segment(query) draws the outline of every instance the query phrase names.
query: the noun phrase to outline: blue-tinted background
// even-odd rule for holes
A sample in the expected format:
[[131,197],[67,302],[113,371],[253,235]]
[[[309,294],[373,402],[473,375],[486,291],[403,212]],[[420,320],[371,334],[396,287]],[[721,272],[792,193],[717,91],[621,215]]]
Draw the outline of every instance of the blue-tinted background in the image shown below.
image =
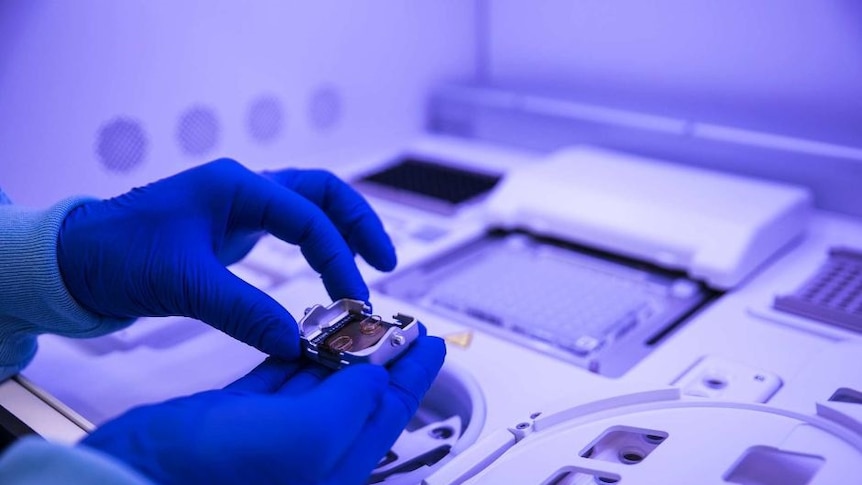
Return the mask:
[[[820,207],[860,214],[857,186],[862,180],[862,4],[853,0],[743,1],[456,0],[283,2],[82,0],[77,2],[6,0],[0,3],[0,183],[16,202],[42,205],[74,192],[107,196],[218,156],[232,156],[254,168],[308,163],[335,167],[351,161],[358,154],[395,146],[430,129],[547,150],[570,143],[587,142],[760,177],[776,178],[813,187]],[[514,91],[698,123],[743,129],[824,143],[828,154],[800,155],[787,151],[657,137],[606,126],[549,123],[547,119],[476,119],[477,109],[468,108],[460,130],[438,124],[432,94],[451,84]]]

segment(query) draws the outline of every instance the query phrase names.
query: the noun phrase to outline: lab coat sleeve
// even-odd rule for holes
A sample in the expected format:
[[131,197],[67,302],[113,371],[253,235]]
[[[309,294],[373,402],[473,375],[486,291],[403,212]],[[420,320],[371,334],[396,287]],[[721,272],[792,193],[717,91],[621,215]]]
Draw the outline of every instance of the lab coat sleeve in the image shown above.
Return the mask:
[[74,337],[91,337],[105,334],[131,324],[132,320],[121,320],[105,318],[90,312],[79,305],[68,292],[63,282],[57,260],[57,239],[63,220],[71,210],[89,200],[85,198],[69,198],[44,211],[10,204],[4,194],[0,198],[0,382],[23,369],[34,357],[37,347],[36,336],[41,333],[52,333]]
[[7,485],[51,485],[84,484],[151,485],[154,484],[143,476],[103,453],[80,445],[75,447],[52,443],[36,437],[25,437],[16,442],[0,456],[0,483]]

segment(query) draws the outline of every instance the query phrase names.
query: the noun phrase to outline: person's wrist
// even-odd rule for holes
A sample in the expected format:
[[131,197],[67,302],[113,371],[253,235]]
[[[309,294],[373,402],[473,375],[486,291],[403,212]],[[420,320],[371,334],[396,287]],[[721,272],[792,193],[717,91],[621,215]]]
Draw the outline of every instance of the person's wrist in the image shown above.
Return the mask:
[[[113,315],[101,308],[88,285],[88,264],[98,263],[98,258],[85,247],[81,247],[83,242],[75,238],[81,230],[73,226],[78,223],[77,219],[85,209],[86,203],[76,207],[67,213],[58,231],[57,240],[56,257],[60,278],[71,299],[84,310],[99,317],[118,318],[127,318],[129,316]],[[66,237],[71,233],[71,241]]]
[[[66,228],[72,216],[76,211],[80,210],[80,205],[71,210],[64,219],[58,231],[57,238],[56,259],[61,281],[72,300],[85,310],[95,314],[100,313],[92,308],[78,295],[77,285],[72,284],[70,276],[74,274],[81,269],[74,267],[76,263],[73,258],[68,257],[67,246],[64,242],[64,237]],[[79,254],[76,258],[80,259],[84,256]]]

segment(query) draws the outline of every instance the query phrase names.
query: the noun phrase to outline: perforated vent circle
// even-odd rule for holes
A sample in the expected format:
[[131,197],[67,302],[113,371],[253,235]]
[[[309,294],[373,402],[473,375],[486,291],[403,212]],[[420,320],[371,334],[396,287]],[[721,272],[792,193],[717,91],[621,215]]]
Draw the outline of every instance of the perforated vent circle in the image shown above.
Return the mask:
[[276,96],[261,96],[253,101],[249,107],[247,119],[247,128],[250,136],[255,140],[262,143],[270,142],[274,140],[281,134],[284,124],[284,115],[282,105]]
[[313,92],[310,98],[308,108],[308,116],[310,125],[318,131],[329,131],[336,127],[342,117],[343,111],[343,103],[341,94],[334,86],[326,85],[322,85]]
[[212,109],[202,106],[194,106],[181,115],[177,127],[176,137],[182,151],[189,155],[196,156],[203,155],[213,150],[218,142],[220,131],[220,127],[217,117]]
[[118,117],[107,122],[97,131],[96,154],[103,167],[110,171],[118,173],[127,173],[143,163],[148,149],[148,140],[140,123],[133,119]]

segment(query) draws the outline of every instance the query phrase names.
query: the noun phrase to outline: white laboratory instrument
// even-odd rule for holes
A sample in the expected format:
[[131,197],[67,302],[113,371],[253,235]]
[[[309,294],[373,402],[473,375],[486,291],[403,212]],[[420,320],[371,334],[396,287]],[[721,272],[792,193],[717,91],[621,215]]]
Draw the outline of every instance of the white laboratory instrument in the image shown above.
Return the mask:
[[[173,2],[43,2],[6,0],[0,4],[0,107],[9,122],[0,124],[0,185],[15,203],[42,206],[78,192],[105,198],[220,156],[232,156],[256,171],[291,166],[325,168],[354,183],[378,211],[397,248],[399,268],[385,275],[360,262],[374,305],[413,315],[449,345],[446,365],[411,423],[371,479],[389,485],[483,483],[755,484],[856,483],[862,466],[862,319],[862,150],[858,141],[862,108],[858,2],[748,2],[744,10],[731,2],[712,2],[708,10],[678,2],[518,2],[460,1],[368,2],[348,8],[341,2]],[[47,438],[68,442],[135,406],[223,386],[261,362],[263,354],[193,319],[144,318],[120,332],[87,341],[40,335],[38,356],[20,377],[0,384],[0,408]],[[308,306],[330,300],[297,248],[266,236],[232,272],[271,295],[299,319]]]
[[[858,469],[862,459],[862,381],[855,370],[862,342],[859,333],[774,308],[775,296],[791,293],[819,270],[833,247],[861,246],[861,222],[811,209],[805,189],[718,175],[706,193],[693,190],[686,177],[707,178],[712,174],[670,165],[582,147],[545,157],[479,142],[427,136],[398,151],[360,158],[340,174],[364,189],[399,247],[400,270],[387,276],[361,264],[376,303],[414,315],[449,343],[447,363],[420,411],[373,477],[376,483],[501,483],[501,477],[517,477],[517,483],[829,483]],[[102,422],[133,406],[225,384],[254,366],[263,356],[197,322],[184,319],[146,319],[119,333],[86,342],[46,336],[36,360],[25,372],[26,379],[78,414],[83,427]],[[264,288],[296,315],[310,302],[326,301],[324,290],[296,250],[268,237],[233,271]],[[405,158],[428,161],[458,170],[475,170],[481,180],[503,177],[483,193],[443,206],[428,202],[429,194],[407,195],[367,187],[370,174],[390,169]],[[615,182],[613,169],[602,174],[598,160],[647,180],[653,170],[689,188],[632,189],[630,198],[618,204],[643,209],[635,225],[611,210],[605,218],[591,217],[579,206],[589,202],[598,216],[611,190],[588,190]],[[488,295],[464,293],[502,262],[506,268],[485,286],[499,292],[496,308],[516,317],[494,321],[474,308]],[[530,307],[537,319],[569,311],[569,324],[542,339],[505,322],[530,319]],[[588,298],[593,314],[612,322],[636,322],[623,333],[594,328],[567,336],[586,307]],[[542,296],[526,282],[546,275],[554,287],[570,280],[602,291],[594,293],[570,290]],[[652,231],[649,222],[694,217],[693,206],[706,215],[677,231]],[[652,316],[638,320],[609,310],[631,304]],[[554,186],[579,188],[577,208],[560,207],[567,192]],[[650,258],[659,247],[680,249],[687,258]],[[529,183],[549,186],[537,196],[515,198]],[[758,206],[731,228],[730,217],[755,201]],[[578,342],[580,354],[561,351],[560,341]],[[675,304],[681,310],[665,319],[653,318]],[[640,240],[650,242],[650,251],[627,250]],[[563,172],[574,178],[589,171],[581,182],[563,183]],[[639,336],[637,353],[629,336]],[[547,331],[550,320],[535,324]],[[638,335],[639,324],[650,330]]]

